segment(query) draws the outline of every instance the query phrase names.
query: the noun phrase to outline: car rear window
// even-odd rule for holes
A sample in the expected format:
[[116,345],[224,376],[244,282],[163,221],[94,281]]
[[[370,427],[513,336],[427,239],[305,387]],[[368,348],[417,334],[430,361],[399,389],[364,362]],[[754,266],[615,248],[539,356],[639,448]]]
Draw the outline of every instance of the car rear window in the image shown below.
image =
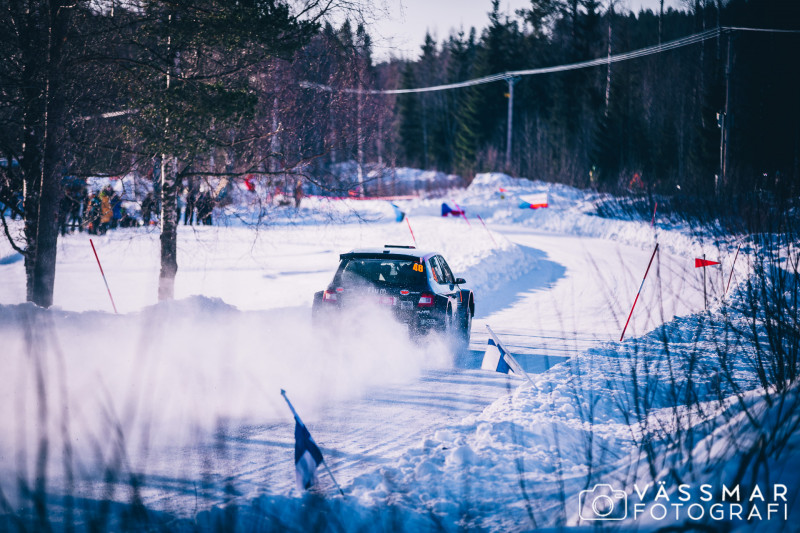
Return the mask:
[[394,259],[350,258],[340,268],[340,282],[344,284],[360,284],[366,282],[375,285],[404,286],[417,286],[425,284],[425,268],[423,264],[412,260]]

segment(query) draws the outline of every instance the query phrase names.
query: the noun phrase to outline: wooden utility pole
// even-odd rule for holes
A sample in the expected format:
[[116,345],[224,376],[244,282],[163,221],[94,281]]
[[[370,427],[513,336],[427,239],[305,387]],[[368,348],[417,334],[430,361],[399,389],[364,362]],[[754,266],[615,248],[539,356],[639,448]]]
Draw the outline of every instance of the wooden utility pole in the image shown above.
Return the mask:
[[607,56],[608,60],[607,65],[607,73],[605,93],[605,115],[608,116],[610,100],[611,80],[611,61],[610,61],[612,46],[612,21],[614,14],[614,2],[612,1],[609,6],[608,19],[608,35]]
[[730,72],[731,50],[731,43],[732,35],[730,32],[728,36],[726,65],[725,72],[725,99],[724,110],[718,113],[718,125],[720,128],[720,144],[719,173],[717,177],[716,192],[719,193],[721,188],[725,186],[727,178],[726,174],[727,170],[727,152],[728,144],[727,123],[730,92]]
[[505,79],[507,80],[509,90],[508,95],[507,141],[505,162],[506,170],[510,170],[511,166],[512,137],[513,123],[513,111],[514,89],[514,84],[521,78],[517,77],[510,77]]
[[726,72],[726,91],[723,130],[723,156],[721,170],[721,175],[723,183],[727,183],[727,157],[729,140],[728,129],[728,123],[730,92],[731,60],[731,42],[733,38],[733,33],[729,33],[727,47]]

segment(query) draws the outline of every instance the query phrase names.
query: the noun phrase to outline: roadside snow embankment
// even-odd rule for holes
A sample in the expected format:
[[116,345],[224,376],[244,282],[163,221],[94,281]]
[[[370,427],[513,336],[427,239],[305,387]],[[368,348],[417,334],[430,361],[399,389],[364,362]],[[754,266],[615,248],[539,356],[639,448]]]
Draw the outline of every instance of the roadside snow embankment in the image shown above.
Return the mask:
[[[512,177],[501,173],[486,173],[477,175],[466,190],[453,189],[450,194],[439,199],[429,199],[400,204],[409,206],[411,216],[420,213],[431,215],[438,212],[442,202],[457,203],[472,218],[479,214],[487,224],[522,225],[553,233],[606,239],[637,246],[650,247],[656,242],[656,235],[661,246],[676,254],[700,256],[717,244],[711,236],[705,237],[701,234],[693,234],[692,228],[661,224],[657,213],[655,227],[650,226],[650,220],[640,220],[616,218],[605,218],[598,215],[597,207],[600,202],[613,199],[607,195],[560,184]],[[547,194],[548,207],[538,209],[520,208],[523,199],[538,194]]]
[[[581,354],[533,378],[534,386],[510,377],[508,393],[482,411],[429,436],[407,451],[394,465],[355,479],[349,489],[360,505],[380,508],[390,502],[418,513],[422,506],[447,529],[462,527],[501,531],[589,525],[601,515],[592,505],[595,486],[606,484],[623,493],[628,517],[620,524],[647,529],[690,525],[768,530],[785,525],[784,518],[800,510],[795,474],[800,458],[796,428],[800,417],[800,389],[796,386],[785,392],[760,388],[752,360],[755,350],[728,338],[730,327],[746,328],[748,318],[716,315],[680,317],[632,343],[609,343]],[[745,499],[757,487],[765,496],[757,501],[724,500],[723,485],[729,489],[740,486]],[[722,365],[731,342],[738,346],[737,356]]]

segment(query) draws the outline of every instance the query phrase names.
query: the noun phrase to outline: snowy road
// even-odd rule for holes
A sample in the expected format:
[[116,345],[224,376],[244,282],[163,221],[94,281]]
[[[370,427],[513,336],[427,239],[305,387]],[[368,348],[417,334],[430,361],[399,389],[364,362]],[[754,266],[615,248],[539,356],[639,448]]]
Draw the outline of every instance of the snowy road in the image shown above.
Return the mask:
[[[147,507],[184,516],[233,500],[243,502],[261,494],[294,495],[293,423],[277,391],[285,387],[342,485],[391,483],[382,473],[438,433],[446,432],[518,388],[521,379],[479,370],[489,323],[530,374],[539,373],[595,346],[616,342],[652,251],[651,245],[629,246],[610,240],[542,232],[529,225],[489,225],[495,236],[460,220],[415,213],[410,220],[420,247],[439,250],[476,291],[476,314],[470,351],[452,360],[439,345],[416,348],[391,328],[368,322],[361,325],[364,342],[333,343],[310,329],[310,296],[329,281],[341,252],[378,243],[407,243],[409,236],[406,223],[281,225],[260,231],[245,227],[181,227],[176,303],[152,307],[158,268],[158,234],[140,227],[94,238],[122,316],[113,316],[85,234],[70,235],[60,241],[55,306],[71,313],[29,317],[12,311],[0,325],[10,331],[8,356],[32,350],[23,331],[54,323],[53,334],[40,339],[49,388],[51,457],[48,476],[50,489],[70,493],[69,482],[86,498],[130,501],[132,486]],[[625,337],[637,337],[678,315],[694,313],[702,307],[698,276],[687,259],[660,252]],[[0,391],[5,438],[0,443],[4,479],[33,478],[35,457],[29,444],[36,437],[34,373],[13,358],[4,364],[18,375],[18,390]],[[0,303],[24,302],[24,269],[20,261],[4,261],[0,266],[6,283],[0,283]],[[74,452],[76,467],[64,472],[60,455]],[[107,465],[124,473],[116,481],[100,477]],[[109,438],[109,423],[119,427],[118,439]],[[61,413],[69,413],[70,427],[65,427]],[[324,477],[323,490],[332,490]]]
[[[367,387],[359,398],[335,402],[304,417],[340,483],[346,487],[356,478],[395,462],[401,453],[423,444],[425,438],[457,424],[467,415],[478,413],[498,398],[511,392],[522,382],[516,378],[479,370],[487,335],[484,325],[489,323],[530,373],[538,373],[598,344],[617,340],[626,313],[620,306],[633,297],[651,252],[602,240],[548,234],[518,227],[494,228],[521,247],[526,257],[537,265],[530,273],[505,283],[490,295],[479,295],[470,351],[448,365],[425,369],[419,378],[389,386]],[[193,448],[153,450],[146,465],[142,495],[147,506],[183,514],[241,497],[247,499],[263,493],[288,494],[294,490],[293,465],[293,427],[286,410],[285,417],[263,425],[240,426],[235,421],[219,430],[215,439],[199,440]],[[657,299],[656,283],[644,293],[627,336],[642,334],[663,320],[662,312],[647,313],[648,306]],[[660,257],[658,278],[674,284],[691,278],[692,272],[678,266],[686,260],[673,260],[665,254]],[[663,315],[687,314],[698,301],[665,300]],[[295,273],[294,278],[319,276],[317,271]],[[323,487],[332,491],[329,481],[323,478]],[[298,280],[301,286],[310,285],[304,280]]]
[[[24,265],[16,252],[0,243],[0,365],[6,377],[0,391],[0,494],[21,508],[43,490],[53,517],[74,507],[100,517],[110,501],[123,504],[116,513],[122,517],[131,502],[197,523],[238,511],[278,524],[294,524],[313,498],[302,497],[295,488],[293,419],[278,391],[285,388],[350,498],[320,499],[368,529],[373,518],[399,511],[406,529],[417,530],[441,519],[450,526],[506,530],[546,524],[579,524],[580,492],[603,475],[628,483],[631,466],[640,464],[634,442],[643,427],[627,415],[639,396],[629,390],[630,371],[646,376],[653,420],[661,427],[674,411],[671,399],[691,378],[702,402],[718,393],[715,314],[730,271],[738,284],[750,275],[751,266],[742,258],[733,270],[733,252],[693,228],[597,216],[595,193],[483,174],[467,190],[455,191],[458,203],[489,226],[438,216],[441,199],[415,199],[403,205],[410,218],[398,225],[387,202],[334,202],[285,213],[264,228],[236,221],[229,226],[180,227],[175,301],[155,302],[159,249],[156,228],[123,229],[93,238],[121,314],[113,314],[86,234],[73,234],[60,238],[54,307],[45,311],[25,303]],[[470,350],[454,358],[435,337],[417,345],[378,309],[345,315],[339,335],[310,327],[311,295],[329,282],[341,253],[358,248],[411,243],[411,227],[420,248],[439,251],[476,292],[476,313]],[[480,369],[489,324],[532,376],[533,383]],[[508,193],[497,195],[496,187],[548,189],[554,206],[545,210],[520,210]],[[721,260],[721,268],[695,270],[693,258],[705,255]],[[621,345],[619,337],[639,287],[642,291]],[[657,239],[660,247],[646,281],[641,281]],[[322,495],[334,494],[332,484],[320,470]],[[703,273],[707,274],[710,313],[704,313]],[[753,386],[747,368],[737,368],[742,386]],[[641,471],[635,478],[655,482],[653,473]],[[526,505],[536,501],[536,517]],[[336,217],[320,212],[330,206]]]

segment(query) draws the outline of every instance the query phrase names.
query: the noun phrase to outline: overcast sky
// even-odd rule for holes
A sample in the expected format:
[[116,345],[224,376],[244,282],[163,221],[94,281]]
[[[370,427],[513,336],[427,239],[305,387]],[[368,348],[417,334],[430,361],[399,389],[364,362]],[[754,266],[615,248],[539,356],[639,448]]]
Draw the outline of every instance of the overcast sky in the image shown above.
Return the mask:
[[[386,60],[391,54],[401,57],[417,57],[427,31],[434,35],[438,43],[449,35],[451,29],[464,28],[466,33],[472,25],[479,31],[488,24],[488,13],[491,9],[491,0],[384,0],[382,4],[386,14],[380,15],[376,14],[376,22],[370,25],[370,33],[374,40],[374,56],[377,61]],[[622,0],[617,4],[637,12],[641,8],[658,10],[659,0]],[[530,4],[529,0],[501,0],[501,11],[513,15],[515,10],[526,7]],[[678,8],[684,4],[684,0],[665,0],[665,9],[670,6]],[[606,0],[601,0],[601,4],[607,4]]]

